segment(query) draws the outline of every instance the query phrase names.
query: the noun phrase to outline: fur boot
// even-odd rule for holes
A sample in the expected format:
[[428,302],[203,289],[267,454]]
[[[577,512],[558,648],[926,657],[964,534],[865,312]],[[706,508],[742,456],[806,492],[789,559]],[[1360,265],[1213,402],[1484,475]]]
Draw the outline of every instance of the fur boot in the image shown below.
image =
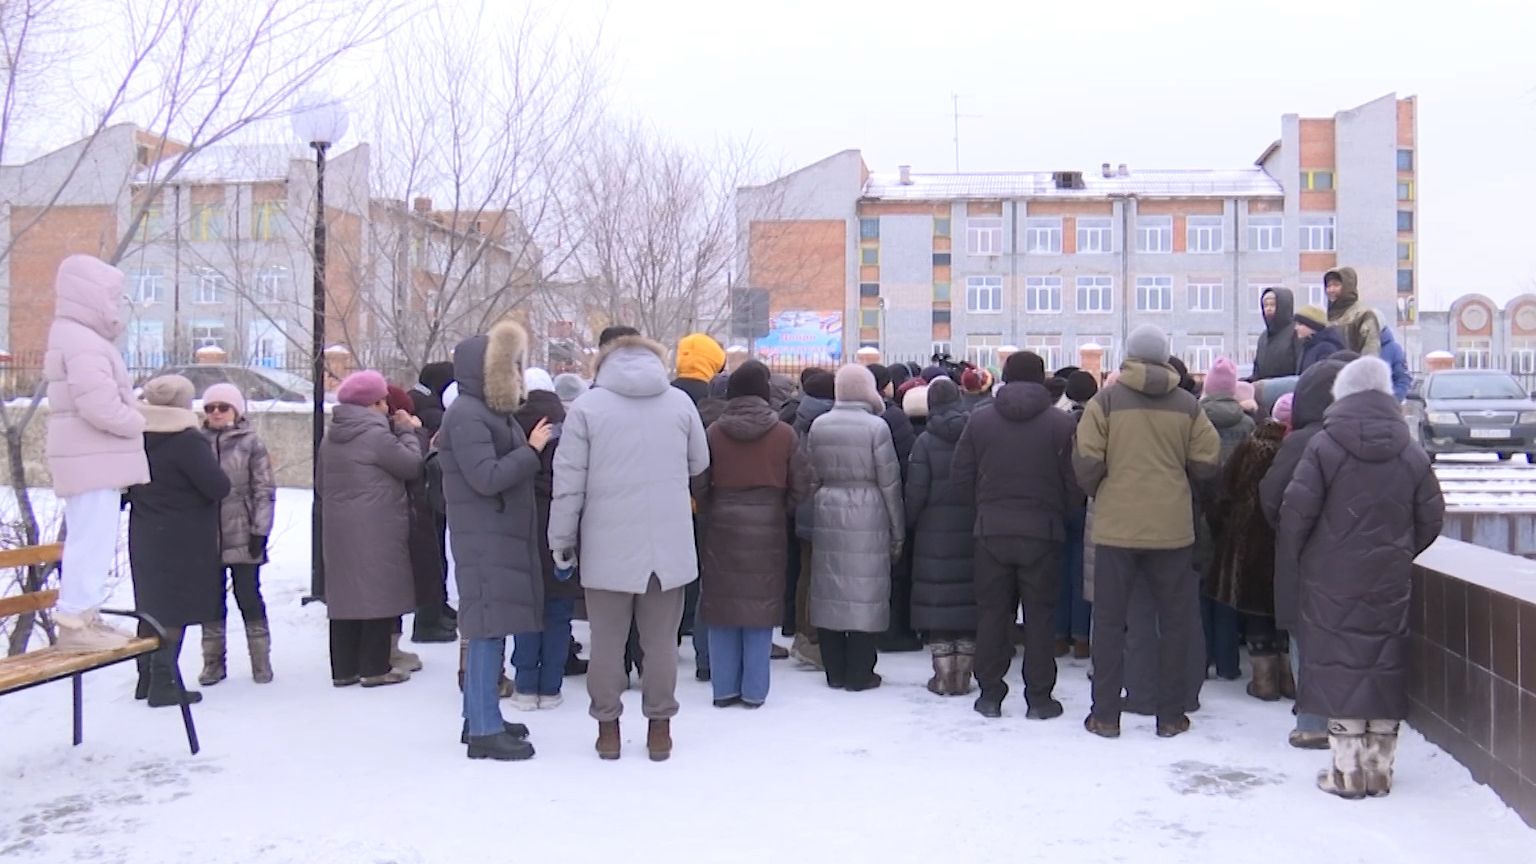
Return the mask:
[[950,692],[954,695],[966,695],[973,691],[972,683],[975,660],[975,652],[976,646],[974,640],[962,639],[955,642],[956,650],[953,676],[950,680]]
[[926,684],[928,692],[943,696],[952,695],[951,687],[956,661],[956,643],[952,641],[940,641],[928,644],[932,661],[933,675]]
[[1267,654],[1254,654],[1250,657],[1252,668],[1252,681],[1248,684],[1246,693],[1251,696],[1262,701],[1271,702],[1281,699],[1280,676],[1281,656],[1275,653]]
[[268,622],[263,620],[249,623],[245,626],[253,680],[260,684],[269,683],[274,679],[270,656],[271,648],[271,636]]
[[1367,722],[1362,761],[1366,794],[1372,797],[1385,796],[1391,792],[1398,739],[1399,722],[1394,720],[1371,720]]
[[1367,791],[1364,770],[1362,764],[1367,724],[1365,720],[1329,719],[1329,739],[1332,758],[1332,767],[1319,773],[1317,783],[1319,789],[1342,798],[1354,800],[1366,797]]
[[226,653],[226,624],[222,622],[212,622],[201,625],[201,644],[204,666],[197,680],[201,686],[212,686],[227,678]]

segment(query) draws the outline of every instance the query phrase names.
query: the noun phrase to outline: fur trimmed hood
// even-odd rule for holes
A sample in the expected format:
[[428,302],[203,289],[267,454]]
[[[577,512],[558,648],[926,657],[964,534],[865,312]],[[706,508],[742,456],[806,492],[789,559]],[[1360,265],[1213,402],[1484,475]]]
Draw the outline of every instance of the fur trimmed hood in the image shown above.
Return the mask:
[[165,406],[142,403],[137,406],[145,421],[144,432],[149,433],[175,433],[191,429],[198,429],[201,425],[197,415],[190,409],[173,406]]
[[643,398],[659,395],[671,387],[666,368],[666,350],[662,345],[641,336],[625,336],[613,340],[601,349],[596,362],[595,373],[596,386],[630,397]]
[[524,328],[517,321],[505,320],[494,325],[486,335],[472,337],[460,343],[454,350],[454,376],[460,393],[481,399],[489,409],[498,414],[511,414],[520,406],[523,394],[523,368],[529,339]]

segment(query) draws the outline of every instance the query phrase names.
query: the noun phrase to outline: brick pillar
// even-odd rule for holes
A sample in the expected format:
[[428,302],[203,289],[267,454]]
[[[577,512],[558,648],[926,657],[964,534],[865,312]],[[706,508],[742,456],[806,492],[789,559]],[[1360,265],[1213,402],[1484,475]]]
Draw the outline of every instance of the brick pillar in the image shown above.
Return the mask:
[[732,373],[752,357],[746,346],[733,345],[726,350],[726,373]]
[[228,362],[228,353],[218,346],[210,345],[199,348],[195,353],[195,363],[202,365],[222,365]]
[[354,356],[349,349],[341,345],[333,345],[325,350],[324,357],[327,374],[326,390],[334,390],[344,378],[356,369]]
[[1426,355],[1424,359],[1425,372],[1431,372],[1442,371],[1454,368],[1455,362],[1455,356],[1448,351],[1435,351]]
[[855,355],[855,360],[858,364],[867,366],[877,364],[881,362],[881,353],[878,349],[871,347],[863,347],[858,350]]
[[1079,347],[1079,368],[1092,374],[1102,383],[1104,377],[1103,364],[1104,348],[1094,343],[1087,343]]

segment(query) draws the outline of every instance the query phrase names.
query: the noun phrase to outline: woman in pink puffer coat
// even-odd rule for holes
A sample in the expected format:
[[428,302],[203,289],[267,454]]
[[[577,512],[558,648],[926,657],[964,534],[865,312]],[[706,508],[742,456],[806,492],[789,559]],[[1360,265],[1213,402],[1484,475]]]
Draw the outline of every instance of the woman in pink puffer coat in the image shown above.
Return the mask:
[[114,342],[125,330],[120,310],[126,278],[121,271],[90,255],[71,255],[60,264],[56,281],[56,310],[49,334],[44,364],[49,409],[46,454],[56,496],[63,500],[67,532],[56,618],[59,628],[57,647],[65,651],[108,650],[125,644],[128,637],[105,624],[97,612],[107,598],[106,580],[115,560],[121,490],[150,480],[143,439],[144,419],[136,406],[126,365]]

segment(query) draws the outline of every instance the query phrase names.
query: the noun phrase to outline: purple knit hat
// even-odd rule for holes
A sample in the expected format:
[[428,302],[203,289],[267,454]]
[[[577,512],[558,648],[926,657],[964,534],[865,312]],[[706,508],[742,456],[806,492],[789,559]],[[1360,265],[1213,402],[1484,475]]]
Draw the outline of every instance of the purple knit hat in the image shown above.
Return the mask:
[[348,375],[342,382],[337,391],[337,401],[342,404],[368,407],[386,398],[388,394],[388,383],[381,373],[373,370],[362,370]]

